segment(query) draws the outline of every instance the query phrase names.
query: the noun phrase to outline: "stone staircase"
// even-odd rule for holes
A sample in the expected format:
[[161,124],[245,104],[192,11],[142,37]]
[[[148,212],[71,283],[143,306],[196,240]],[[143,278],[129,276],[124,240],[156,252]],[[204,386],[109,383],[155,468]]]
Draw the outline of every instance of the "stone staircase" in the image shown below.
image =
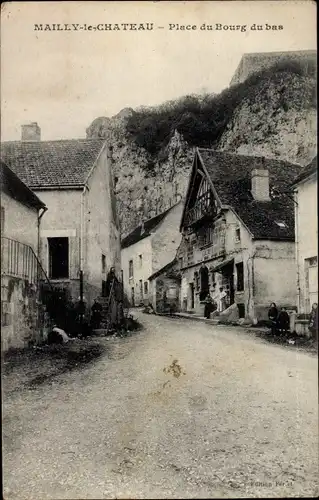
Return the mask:
[[106,330],[108,326],[109,318],[108,311],[109,313],[108,303],[109,305],[109,297],[103,297],[101,296],[97,298],[102,307],[101,321],[99,330]]
[[[109,297],[100,296],[99,295],[98,300],[102,307],[101,318],[100,328],[98,329],[94,329],[93,332],[96,335],[102,336],[109,335],[110,335],[114,332],[111,328],[111,314],[109,310]],[[125,314],[125,309],[123,312],[125,317],[126,315],[127,317],[128,309]],[[114,321],[114,317],[113,315],[113,319]]]

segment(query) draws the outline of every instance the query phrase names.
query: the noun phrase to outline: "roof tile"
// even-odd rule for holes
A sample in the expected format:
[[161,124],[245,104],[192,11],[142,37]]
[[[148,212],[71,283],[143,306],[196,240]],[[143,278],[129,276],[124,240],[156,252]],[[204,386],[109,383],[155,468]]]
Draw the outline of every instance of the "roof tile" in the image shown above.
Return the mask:
[[3,142],[1,146],[1,157],[12,170],[25,184],[34,189],[44,187],[66,186],[83,185],[104,144],[104,140],[98,139],[77,139],[75,140],[41,141],[21,141]]
[[[278,160],[261,157],[238,155],[225,152],[199,148],[198,152],[211,179],[222,204],[231,206],[252,233],[255,238],[264,239],[294,239],[294,202],[289,190],[289,186],[293,180],[302,170],[301,166]],[[269,173],[270,194],[271,200],[267,202],[255,201],[251,193],[251,172],[255,169],[267,169]],[[279,227],[275,222],[284,222],[285,227]]]

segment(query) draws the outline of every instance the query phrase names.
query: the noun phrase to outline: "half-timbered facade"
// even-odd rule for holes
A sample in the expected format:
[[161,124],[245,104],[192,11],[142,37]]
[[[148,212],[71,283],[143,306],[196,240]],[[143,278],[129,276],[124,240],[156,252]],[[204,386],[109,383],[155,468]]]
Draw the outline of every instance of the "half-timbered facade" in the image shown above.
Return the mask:
[[209,293],[216,303],[220,313],[226,314],[229,307],[236,303],[238,317],[247,317],[265,319],[270,302],[274,301],[287,307],[295,307],[294,278],[295,267],[294,256],[294,211],[293,200],[285,194],[290,179],[299,172],[301,167],[284,162],[256,157],[239,156],[207,149],[197,149],[194,158],[180,228],[182,239],[177,255],[181,276],[181,310],[202,314],[206,298]]

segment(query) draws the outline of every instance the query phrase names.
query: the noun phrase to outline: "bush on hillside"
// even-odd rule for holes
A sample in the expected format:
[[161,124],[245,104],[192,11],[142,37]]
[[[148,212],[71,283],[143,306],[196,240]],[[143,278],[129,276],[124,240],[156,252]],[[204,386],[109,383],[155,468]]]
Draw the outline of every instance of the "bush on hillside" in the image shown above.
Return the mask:
[[[276,64],[269,68],[260,71],[248,77],[245,82],[227,88],[219,94],[189,95],[176,100],[166,102],[159,106],[139,109],[129,117],[126,127],[127,131],[137,145],[144,148],[153,156],[158,155],[167,145],[176,130],[183,136],[190,146],[213,147],[218,141],[232,117],[237,106],[245,99],[253,100],[261,81],[269,81],[281,83],[287,77],[295,75],[302,77],[306,76],[315,77],[316,73],[316,61],[308,61],[304,63],[297,61],[284,61]],[[309,87],[309,106],[316,106],[316,92],[315,85]],[[283,110],[288,106],[283,102]]]

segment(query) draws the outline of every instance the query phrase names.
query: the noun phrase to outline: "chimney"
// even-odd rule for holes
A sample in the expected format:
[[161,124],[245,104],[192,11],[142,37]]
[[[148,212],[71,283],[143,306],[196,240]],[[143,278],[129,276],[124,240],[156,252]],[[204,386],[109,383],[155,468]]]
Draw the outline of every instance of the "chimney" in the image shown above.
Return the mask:
[[24,141],[40,141],[41,139],[41,130],[36,121],[31,123],[22,125],[21,128],[21,140]]
[[253,198],[257,201],[270,201],[269,188],[269,174],[268,170],[264,169],[254,169],[251,173],[251,191]]
[[107,157],[110,161],[112,164],[113,160],[113,146],[107,146]]

